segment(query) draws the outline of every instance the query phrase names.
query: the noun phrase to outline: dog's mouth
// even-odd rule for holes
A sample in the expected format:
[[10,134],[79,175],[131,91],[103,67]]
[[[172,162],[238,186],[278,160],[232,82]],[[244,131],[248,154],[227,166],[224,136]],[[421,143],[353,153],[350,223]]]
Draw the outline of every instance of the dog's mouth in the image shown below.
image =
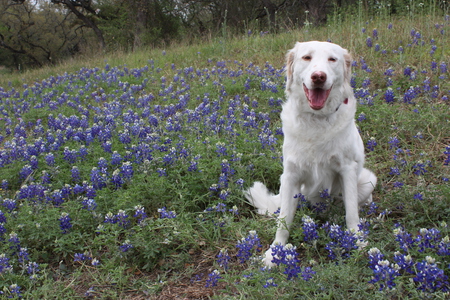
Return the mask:
[[331,88],[327,90],[325,90],[321,88],[308,89],[304,83],[303,85],[304,91],[309,103],[309,106],[314,110],[318,110],[322,109],[325,105],[327,99],[331,91]]

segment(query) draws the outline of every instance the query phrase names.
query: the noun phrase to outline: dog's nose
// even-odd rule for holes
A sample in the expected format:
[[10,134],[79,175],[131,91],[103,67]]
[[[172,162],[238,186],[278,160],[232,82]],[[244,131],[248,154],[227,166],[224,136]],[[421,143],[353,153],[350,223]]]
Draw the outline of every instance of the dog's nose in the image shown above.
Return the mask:
[[311,75],[311,78],[314,84],[322,84],[326,81],[327,77],[326,73],[319,71],[315,72]]

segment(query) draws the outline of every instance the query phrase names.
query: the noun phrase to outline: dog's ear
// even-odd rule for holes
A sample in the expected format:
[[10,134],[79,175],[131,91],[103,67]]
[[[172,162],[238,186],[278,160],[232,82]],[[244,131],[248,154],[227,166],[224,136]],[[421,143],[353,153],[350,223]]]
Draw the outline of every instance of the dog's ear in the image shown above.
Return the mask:
[[293,78],[293,66],[295,58],[295,56],[294,49],[293,49],[289,51],[286,56],[286,75],[287,79],[286,84],[286,90],[289,91]]
[[344,49],[345,51],[344,55],[345,67],[345,81],[348,83],[350,83],[351,75],[351,71],[352,57],[348,52],[348,51]]

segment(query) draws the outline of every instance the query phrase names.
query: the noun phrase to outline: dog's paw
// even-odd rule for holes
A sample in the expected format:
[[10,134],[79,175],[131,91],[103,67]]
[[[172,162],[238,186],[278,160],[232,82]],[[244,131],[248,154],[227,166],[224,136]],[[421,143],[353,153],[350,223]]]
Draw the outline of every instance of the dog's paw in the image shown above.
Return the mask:
[[270,268],[272,268],[276,266],[276,264],[272,262],[273,260],[272,250],[270,247],[265,253],[264,257],[262,259],[263,264],[267,267]]

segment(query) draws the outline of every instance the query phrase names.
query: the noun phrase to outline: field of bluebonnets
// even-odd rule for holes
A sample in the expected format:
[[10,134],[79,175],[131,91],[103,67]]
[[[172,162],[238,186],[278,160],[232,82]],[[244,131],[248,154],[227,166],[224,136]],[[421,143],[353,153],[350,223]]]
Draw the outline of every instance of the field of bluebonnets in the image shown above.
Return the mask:
[[[164,299],[183,298],[267,299],[275,297],[285,299],[448,299],[450,290],[450,245],[448,224],[450,213],[450,123],[450,61],[449,16],[424,15],[401,18],[339,21],[319,29],[308,26],[300,30],[273,35],[269,32],[250,32],[244,37],[222,37],[205,43],[88,60],[37,73],[2,75],[0,93],[0,292],[3,297],[35,299],[76,298]],[[328,209],[309,206],[299,194],[299,206],[289,245],[274,248],[279,267],[269,270],[259,264],[258,256],[268,248],[275,233],[275,218],[256,215],[244,199],[242,191],[257,180],[266,182],[273,191],[277,190],[282,169],[281,148],[283,137],[279,115],[284,98],[284,55],[296,40],[329,40],[350,49],[354,59],[352,84],[358,101],[357,122],[366,147],[367,166],[379,176],[373,203],[361,209],[362,226],[358,233],[346,231],[342,206],[328,198]]]

